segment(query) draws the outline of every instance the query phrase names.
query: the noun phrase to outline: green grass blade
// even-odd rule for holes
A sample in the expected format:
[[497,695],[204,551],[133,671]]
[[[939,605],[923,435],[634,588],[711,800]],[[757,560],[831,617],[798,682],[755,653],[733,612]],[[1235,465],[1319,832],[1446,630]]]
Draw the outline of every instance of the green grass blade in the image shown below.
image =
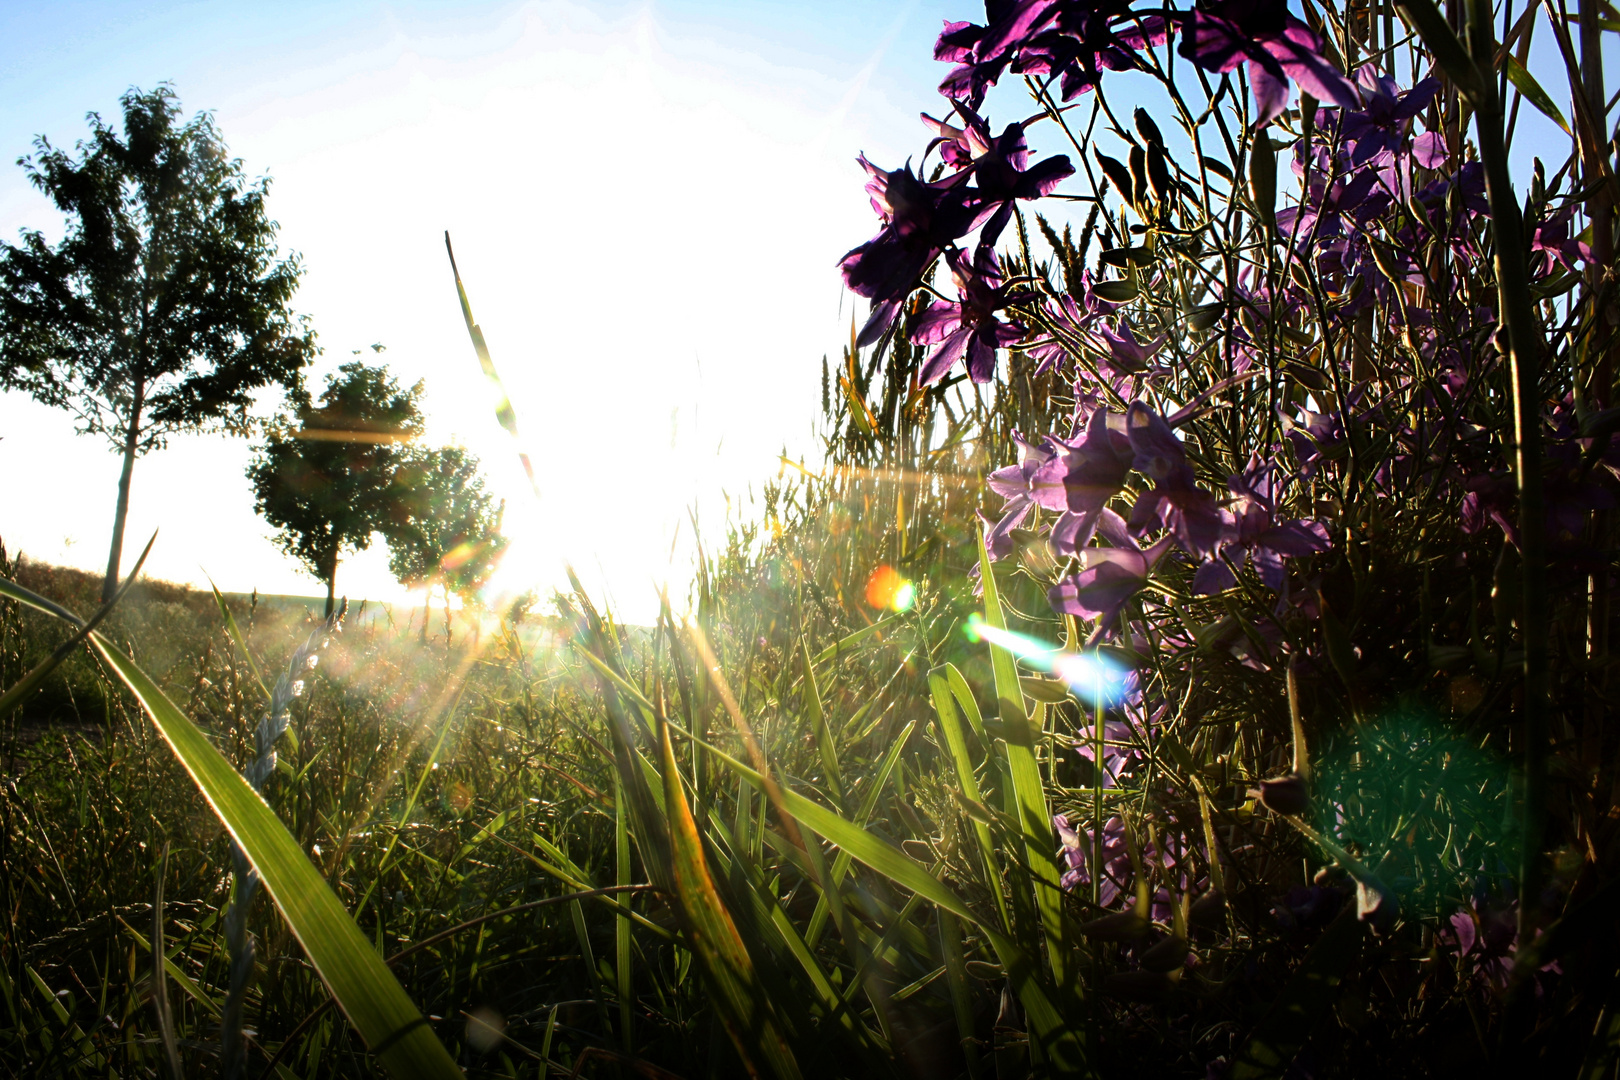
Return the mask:
[[836,745],[828,728],[823,704],[815,674],[816,664],[809,654],[807,644],[801,640],[801,651],[804,662],[803,708],[809,719],[825,774],[825,781],[828,789],[841,806],[846,805],[842,788],[841,769],[838,758]]
[[955,915],[941,910],[938,914],[941,951],[945,963],[946,977],[961,1045],[971,1080],[977,1080],[979,1073],[979,1059],[972,1003],[972,993],[967,972],[960,925]]
[[271,698],[271,691],[265,683],[234,617],[230,611],[222,594],[210,577],[210,586],[228,635],[237,647],[247,664],[249,669],[262,696],[266,699]]
[[[964,796],[976,803],[982,803],[982,797],[953,699],[951,688],[952,679],[961,680],[961,676],[951,664],[942,669],[931,672],[928,677],[931,694],[939,726],[956,768],[958,780]],[[1003,927],[1010,931],[1011,925],[1002,888],[997,851],[988,827],[984,822],[973,819],[972,824],[985,866],[986,882],[996,899]]]
[[462,1074],[429,1025],[280,820],[206,737],[125,654],[95,633],[89,638],[99,654],[134,693],[233,839],[241,846],[308,958],[359,1035],[391,1075],[401,1080],[459,1078]]
[[868,638],[888,628],[897,619],[893,617],[881,620],[859,630],[853,632],[832,645],[825,648],[813,658],[813,665],[819,666],[853,649]]
[[699,834],[683,789],[666,723],[659,730],[670,839],[670,854],[673,885],[694,954],[708,978],[720,1017],[750,1073],[760,1075],[762,1065],[782,1080],[795,1080],[801,1075],[798,1064],[783,1037],[768,997],[762,993],[752,962],[730,914],[722,902],[710,873]]
[[991,747],[991,740],[984,726],[982,715],[977,702],[970,687],[955,665],[947,664],[945,670],[950,688],[971,728],[983,747]]
[[[1086,1044],[1072,1017],[1066,1019],[1056,1008],[1027,952],[983,919],[942,882],[898,848],[813,801],[785,787],[780,792],[785,808],[800,824],[848,852],[855,859],[909,891],[979,927],[998,958],[1024,1008],[1033,1035],[1041,1041],[1054,1075],[1091,1075]],[[718,760],[747,778],[755,788],[764,789],[765,779],[742,762],[711,746],[708,751]]]
[[[1047,959],[1055,982],[1072,1005],[1078,1002],[1078,987],[1070,961],[1071,948],[1066,934],[1062,912],[1061,874],[1056,861],[1054,831],[1035,754],[1033,732],[1023,702],[1023,693],[1012,653],[990,641],[990,648],[1000,717],[1005,735],[1005,751],[1017,816],[1025,842],[1025,859],[1035,877],[1034,901],[1046,943]],[[986,624],[997,629],[1006,629],[993,569],[982,533],[978,539]]]
[[1504,57],[1505,74],[1514,87],[1529,100],[1536,108],[1560,127],[1567,134],[1571,133],[1569,124],[1551,97],[1535,78],[1513,54],[1509,53]]
[[[630,911],[632,898],[622,893],[616,901],[625,915],[616,921],[616,944],[615,967],[619,1005],[621,1041],[626,1054],[634,1054],[632,1025],[634,1010],[634,989]],[[615,782],[615,843],[616,885],[627,886],[631,884],[631,866],[629,836],[626,821],[626,809],[622,784]]]
[[89,620],[80,624],[77,632],[56,648],[40,663],[0,696],[0,717],[5,716],[24,701],[44,680],[46,676],[71,655],[99,623],[107,616],[133,585],[156,539],[155,532],[120,589],[93,614]]
[[[854,820],[857,825],[864,828],[870,819],[896,765],[916,726],[916,721],[912,721],[891,745],[864,796],[858,813]],[[812,916],[806,938],[813,947],[818,942],[830,910],[828,902],[834,898],[824,891]],[[827,879],[829,892],[836,894],[848,869],[852,856],[847,850],[841,848],[831,870],[831,876]]]

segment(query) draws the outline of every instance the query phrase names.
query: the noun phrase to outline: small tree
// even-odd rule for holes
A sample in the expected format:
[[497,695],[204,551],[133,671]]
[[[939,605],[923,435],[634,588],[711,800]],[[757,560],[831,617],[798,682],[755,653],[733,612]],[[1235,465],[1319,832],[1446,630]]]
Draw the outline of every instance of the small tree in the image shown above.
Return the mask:
[[[500,533],[505,503],[497,505],[479,475],[479,459],[458,446],[439,449],[413,449],[399,472],[398,490],[402,492],[404,516],[389,529],[390,569],[403,584],[443,587],[447,610],[450,593],[470,600],[491,575],[508,542]],[[427,618],[425,614],[422,633],[425,639]]]
[[422,383],[403,391],[386,369],[352,361],[330,377],[318,406],[302,388],[289,392],[290,410],[273,425],[247,473],[255,491],[257,511],[278,529],[277,543],[327,586],[327,616],[334,608],[336,571],[340,558],[347,552],[367,549],[375,533],[390,533],[409,517],[408,462],[414,458],[405,444],[422,432],[420,405]]
[[103,594],[109,598],[117,582],[134,460],[176,432],[246,432],[253,391],[272,384],[295,388],[315,352],[314,335],[287,307],[302,271],[296,254],[278,261],[275,224],[264,213],[268,180],[247,181],[240,160],[232,159],[207,112],[184,124],[173,89],[161,85],[150,93],[132,89],[122,97],[123,134],[90,113],[91,137],[68,154],[40,136],[35,155],[19,160],[30,180],[68,218],[65,237],[52,247],[38,230],[23,231],[21,246],[0,243],[0,385],[25,390],[43,403],[74,412],[81,433],[107,437],[123,457]]

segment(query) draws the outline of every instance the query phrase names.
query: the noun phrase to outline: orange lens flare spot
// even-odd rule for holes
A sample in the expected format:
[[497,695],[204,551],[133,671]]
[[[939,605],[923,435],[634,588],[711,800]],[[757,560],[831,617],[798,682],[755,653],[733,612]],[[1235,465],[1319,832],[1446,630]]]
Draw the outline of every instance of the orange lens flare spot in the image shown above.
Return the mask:
[[903,578],[894,568],[885,564],[877,567],[869,577],[865,590],[865,598],[868,605],[876,609],[903,611],[908,610],[915,601],[916,590],[912,583]]
[[441,560],[441,567],[446,570],[454,570],[467,562],[477,554],[481,546],[470,542],[466,542],[456,546],[444,555]]

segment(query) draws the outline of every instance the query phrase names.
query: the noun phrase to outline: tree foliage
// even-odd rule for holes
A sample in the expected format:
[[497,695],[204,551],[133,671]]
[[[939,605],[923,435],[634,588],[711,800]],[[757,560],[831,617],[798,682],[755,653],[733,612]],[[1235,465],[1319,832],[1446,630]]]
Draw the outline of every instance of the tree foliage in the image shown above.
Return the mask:
[[374,534],[394,531],[407,521],[411,502],[407,483],[414,458],[405,444],[422,433],[421,382],[403,391],[385,367],[351,362],[330,377],[318,404],[301,387],[288,393],[289,408],[272,427],[247,472],[255,493],[257,511],[278,530],[277,543],[327,586],[327,613],[333,608],[337,565],[344,553],[368,549]]
[[288,308],[302,269],[297,255],[279,256],[276,223],[266,215],[267,177],[249,181],[239,159],[231,158],[210,114],[201,113],[185,123],[173,88],[162,85],[151,91],[130,90],[121,98],[122,132],[90,113],[91,134],[69,153],[41,136],[20,164],[32,182],[66,218],[64,238],[53,246],[39,230],[25,230],[18,245],[0,243],[0,385],[24,390],[45,404],[73,412],[82,433],[105,437],[124,458],[105,586],[109,590],[117,578],[134,459],[179,432],[220,431],[245,434],[255,391],[270,385],[295,387],[316,351],[313,332]]
[[406,585],[441,584],[448,591],[467,598],[489,578],[507,544],[499,532],[504,504],[497,505],[479,473],[479,460],[461,447],[413,448],[400,470],[398,488],[404,515],[389,528],[390,570]]

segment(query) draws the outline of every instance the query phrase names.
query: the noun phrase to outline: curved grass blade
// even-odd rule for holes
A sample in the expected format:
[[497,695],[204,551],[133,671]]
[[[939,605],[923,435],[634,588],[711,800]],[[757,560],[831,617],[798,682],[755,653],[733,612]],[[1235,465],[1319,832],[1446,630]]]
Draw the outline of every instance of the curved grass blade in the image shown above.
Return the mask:
[[446,229],[444,238],[455,281],[459,302],[470,337],[483,372],[499,395],[496,411],[497,420],[518,446],[518,456],[536,497],[541,495],[530,457],[522,448],[515,412],[503,383],[494,365],[480,326],[475,323],[466,291],[460,278],[449,234]]
[[798,1064],[784,1039],[768,998],[762,993],[750,957],[710,875],[699,834],[682,786],[667,725],[660,724],[660,745],[669,829],[672,881],[695,955],[708,977],[721,1019],[751,1075],[762,1075],[760,1065],[768,1066],[771,1075],[793,1080],[801,1076]]
[[1551,97],[1528,70],[1516,57],[1509,53],[1503,58],[1505,74],[1513,86],[1541,112],[1555,123],[1567,134],[1572,133],[1569,124]]
[[[1025,843],[1025,860],[1035,877],[1033,902],[1045,937],[1047,958],[1054,980],[1069,1005],[1079,1004],[1078,985],[1067,963],[1072,949],[1065,932],[1060,874],[1054,854],[1054,832],[1034,748],[1033,733],[1023,702],[1023,692],[1012,653],[991,641],[989,645],[1000,716],[1005,734],[1005,751],[1014,804],[1006,809],[1016,812]],[[986,624],[1002,631],[1006,627],[994,574],[982,531],[978,541]],[[1020,908],[1015,893],[1015,912]]]
[[308,957],[357,1032],[391,1076],[404,1080],[460,1079],[461,1072],[423,1017],[283,824],[205,736],[126,655],[95,633],[90,640],[99,654],[134,693],[228,831],[247,856]]
[[79,630],[0,696],[0,716],[4,716],[22,703],[27,696],[61,663],[69,657],[73,652],[120,601],[136,580],[157,536],[155,531],[137,562],[117,592],[96,611],[87,622],[73,617],[68,620],[78,625]]
[[[134,693],[228,831],[246,853],[309,958],[354,1027],[391,1075],[403,1080],[460,1078],[462,1074],[413,1004],[281,822],[204,735],[126,655],[93,631],[88,641]],[[82,626],[78,616],[10,581],[0,577],[0,594]]]
[[228,634],[243,656],[262,696],[266,699],[271,698],[271,690],[266,684],[248,648],[244,637],[241,632],[220,591],[210,578],[210,584],[215,600]]
[[[1039,973],[1026,952],[979,915],[941,881],[897,847],[789,788],[779,789],[783,805],[799,824],[848,852],[852,858],[931,903],[975,925],[996,954],[1023,1008],[1034,1035],[1042,1042],[1053,1075],[1092,1075],[1088,1049],[1072,1018],[1065,1019],[1040,981]],[[714,747],[705,746],[709,753],[763,792],[766,779],[735,758]]]

